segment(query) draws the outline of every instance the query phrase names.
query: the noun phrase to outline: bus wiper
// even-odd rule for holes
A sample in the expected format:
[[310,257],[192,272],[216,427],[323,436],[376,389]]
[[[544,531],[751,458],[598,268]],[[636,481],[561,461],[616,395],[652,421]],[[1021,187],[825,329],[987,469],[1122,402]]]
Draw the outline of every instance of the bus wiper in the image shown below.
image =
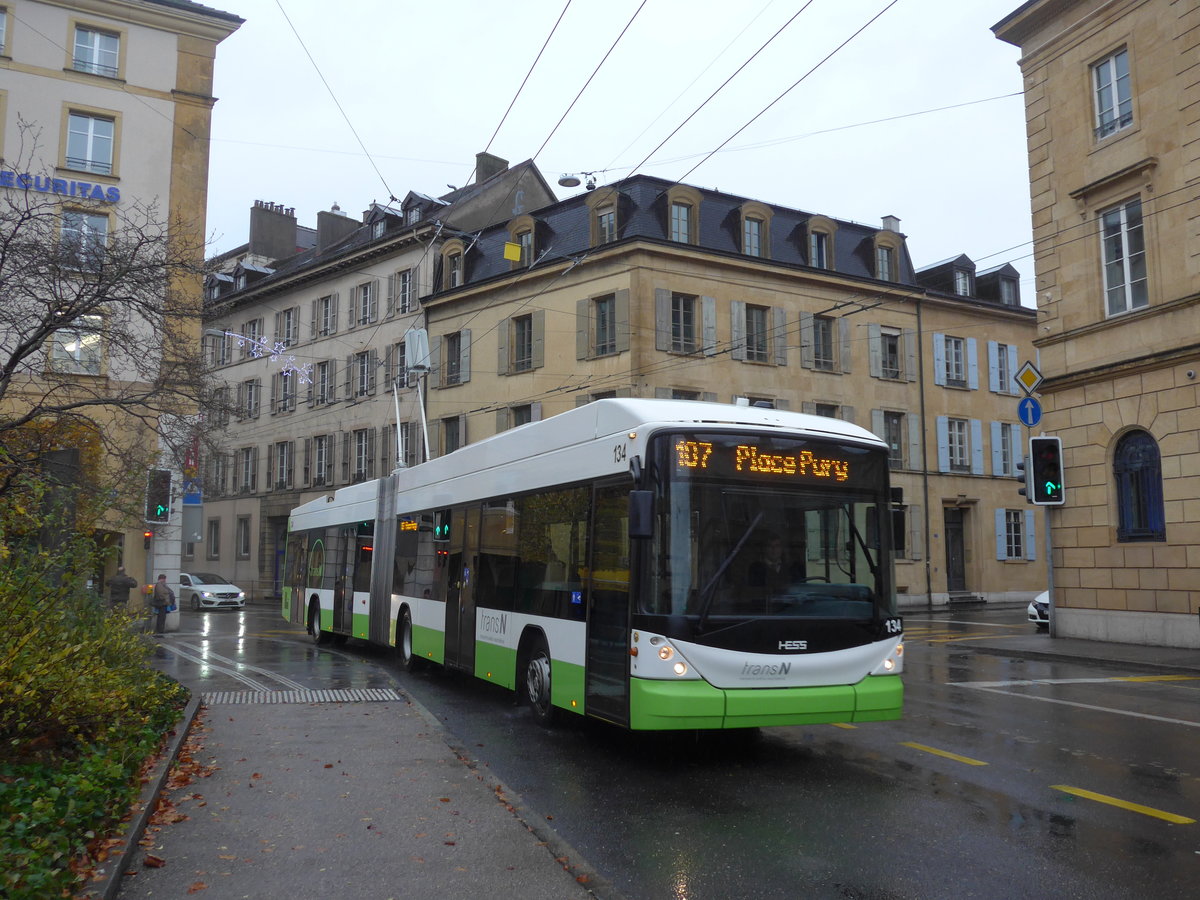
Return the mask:
[[706,624],[717,583],[726,570],[732,563],[765,514],[761,510],[755,517],[732,550],[723,561],[709,581],[700,592],[700,602],[699,617],[697,621],[697,628],[702,631]]

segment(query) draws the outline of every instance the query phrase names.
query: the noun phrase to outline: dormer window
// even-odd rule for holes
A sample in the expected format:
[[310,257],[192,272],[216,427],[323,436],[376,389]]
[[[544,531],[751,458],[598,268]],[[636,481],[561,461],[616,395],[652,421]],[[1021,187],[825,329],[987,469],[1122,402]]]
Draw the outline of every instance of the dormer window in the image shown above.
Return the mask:
[[373,239],[379,239],[383,237],[386,230],[386,220],[381,219],[372,225],[372,233]]
[[442,249],[442,289],[447,290],[459,287],[463,284],[465,279],[464,264],[465,247],[462,240],[456,238],[447,242]]
[[415,225],[421,220],[421,210],[417,207],[413,206],[404,211],[404,221],[406,225]]
[[597,246],[618,240],[621,226],[619,204],[620,194],[612,188],[603,187],[587,193],[585,202],[591,212],[589,226],[589,242],[591,246]]
[[695,188],[678,185],[667,191],[668,215],[668,235],[671,240],[681,243],[698,244],[701,206],[701,195]]
[[972,296],[971,276],[969,272],[957,268],[954,272],[954,293],[960,296]]
[[746,255],[765,258],[770,256],[769,233],[772,210],[764,204],[751,201],[744,204],[741,209],[741,252]]
[[807,237],[808,265],[815,268],[832,269],[836,267],[834,238],[837,230],[836,223],[824,216],[813,216],[807,224],[808,239]]
[[235,277],[235,290],[242,290],[246,288],[247,284],[247,276],[245,272],[238,272]]

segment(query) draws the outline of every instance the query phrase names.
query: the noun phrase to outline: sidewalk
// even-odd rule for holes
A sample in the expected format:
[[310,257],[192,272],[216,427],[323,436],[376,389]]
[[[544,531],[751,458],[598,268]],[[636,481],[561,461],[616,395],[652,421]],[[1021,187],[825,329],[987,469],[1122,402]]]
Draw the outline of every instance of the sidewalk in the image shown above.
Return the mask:
[[[376,691],[293,692],[295,697],[275,695],[275,702],[235,702],[262,698],[246,694],[216,695],[192,726],[203,730],[203,745],[195,761],[216,766],[212,774],[167,795],[186,819],[146,831],[154,846],[134,846],[109,897],[294,899],[336,896],[370,899],[428,896],[463,898],[519,897],[534,900],[594,897],[598,879],[496,780],[476,769],[451,747],[448,736],[426,711],[392,690]],[[147,853],[164,861],[159,869],[143,865]]]
[[1031,625],[1029,634],[1004,636],[972,641],[970,649],[976,652],[1031,659],[1056,660],[1085,664],[1113,666],[1164,674],[1200,675],[1200,650],[1114,643],[1072,638],[1053,638],[1044,632],[1035,632]]

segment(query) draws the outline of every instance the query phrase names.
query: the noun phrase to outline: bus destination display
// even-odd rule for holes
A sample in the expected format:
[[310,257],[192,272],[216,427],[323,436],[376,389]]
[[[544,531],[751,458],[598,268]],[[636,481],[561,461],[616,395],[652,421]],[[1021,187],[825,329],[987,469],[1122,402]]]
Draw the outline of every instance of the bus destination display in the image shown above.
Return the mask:
[[822,456],[808,449],[780,453],[752,443],[734,443],[719,445],[706,441],[680,439],[675,444],[677,470],[708,470],[712,468],[733,474],[742,473],[757,475],[807,478],[845,482],[851,477],[851,464],[849,460]]

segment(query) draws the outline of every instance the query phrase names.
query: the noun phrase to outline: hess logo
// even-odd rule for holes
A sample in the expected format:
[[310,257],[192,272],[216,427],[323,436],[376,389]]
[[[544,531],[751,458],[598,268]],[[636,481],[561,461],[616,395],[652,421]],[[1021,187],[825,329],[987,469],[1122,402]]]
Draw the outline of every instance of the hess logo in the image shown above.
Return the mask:
[[780,640],[778,646],[778,650],[803,650],[807,649],[807,641],[801,640]]

